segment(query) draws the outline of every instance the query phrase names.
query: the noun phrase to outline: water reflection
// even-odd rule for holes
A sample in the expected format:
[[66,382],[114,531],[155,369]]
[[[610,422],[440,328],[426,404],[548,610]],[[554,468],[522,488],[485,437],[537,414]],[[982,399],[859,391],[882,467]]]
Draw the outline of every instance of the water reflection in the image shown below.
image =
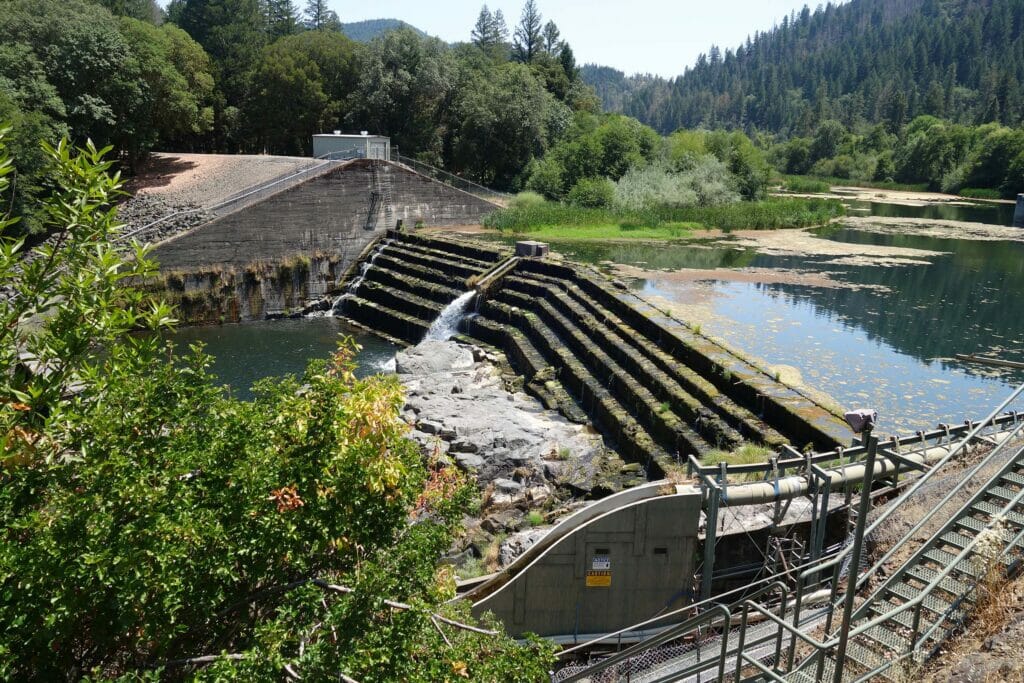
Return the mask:
[[919,205],[895,204],[891,203],[850,200],[845,202],[848,206],[849,214],[855,216],[873,216],[893,218],[919,218],[923,219],[974,222],[1005,226],[1012,226],[1015,204],[999,203],[969,203],[965,204],[935,203]]
[[289,374],[301,375],[310,360],[318,358],[328,358],[337,348],[341,335],[353,336],[363,349],[356,358],[358,364],[357,375],[361,377],[380,372],[397,351],[397,347],[374,336],[363,333],[334,318],[315,318],[311,319],[271,321],[217,326],[182,328],[175,333],[174,340],[184,346],[198,342],[205,343],[205,352],[214,358],[212,370],[222,383],[230,386],[235,397],[246,399],[252,399],[251,386],[261,378]]

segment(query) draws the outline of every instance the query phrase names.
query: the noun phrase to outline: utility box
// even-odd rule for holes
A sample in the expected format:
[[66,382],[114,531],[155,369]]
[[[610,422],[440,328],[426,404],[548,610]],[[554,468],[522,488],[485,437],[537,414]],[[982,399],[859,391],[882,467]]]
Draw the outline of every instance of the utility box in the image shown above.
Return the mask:
[[545,243],[534,241],[520,241],[516,243],[516,256],[520,257],[535,258],[545,258],[549,253],[549,245]]
[[317,158],[330,158],[337,159],[360,158],[390,160],[390,138],[385,136],[371,135],[366,132],[359,134],[343,134],[339,131],[329,134],[319,134],[313,136],[313,155]]

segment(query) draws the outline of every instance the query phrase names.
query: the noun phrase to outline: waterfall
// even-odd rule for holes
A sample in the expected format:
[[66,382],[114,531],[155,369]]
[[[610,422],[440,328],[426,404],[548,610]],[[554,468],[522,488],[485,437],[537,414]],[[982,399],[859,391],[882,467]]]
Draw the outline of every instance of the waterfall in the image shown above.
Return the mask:
[[345,293],[336,299],[333,304],[331,310],[330,315],[338,315],[343,313],[344,301],[355,296],[359,288],[363,282],[368,271],[382,252],[393,240],[389,238],[382,241],[374,250],[368,259],[361,264],[359,273],[349,284],[346,288]]
[[429,340],[446,341],[457,333],[459,323],[465,316],[472,300],[478,294],[474,289],[463,294],[447,306],[432,323],[423,341]]

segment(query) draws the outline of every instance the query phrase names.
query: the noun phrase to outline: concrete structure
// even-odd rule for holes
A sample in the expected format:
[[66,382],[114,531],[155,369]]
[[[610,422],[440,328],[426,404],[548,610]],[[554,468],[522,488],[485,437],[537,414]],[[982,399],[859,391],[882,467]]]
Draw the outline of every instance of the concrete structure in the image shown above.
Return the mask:
[[1024,194],[1018,194],[1013,221],[1013,227],[1024,228]]
[[531,632],[544,636],[605,633],[649,618],[660,611],[682,606],[692,600],[701,500],[700,491],[692,487],[678,487],[663,483],[625,492],[602,501],[563,521],[551,534],[516,563],[516,575],[485,584],[465,597],[474,601],[474,613],[494,612],[512,634]]
[[381,160],[389,160],[391,156],[390,137],[365,134],[355,135],[349,135],[336,132],[329,134],[319,134],[313,136],[313,156],[319,158],[361,158]]
[[539,258],[545,258],[549,253],[549,245],[545,243],[534,241],[518,241],[515,246],[516,252],[516,256],[522,257]]
[[299,184],[287,186],[237,210],[158,244],[154,252],[163,273],[174,275],[167,285],[186,321],[209,323],[259,319],[272,312],[299,311],[334,288],[339,278],[366,247],[400,220],[409,226],[476,223],[498,206],[390,162],[359,159],[341,164],[332,164]]

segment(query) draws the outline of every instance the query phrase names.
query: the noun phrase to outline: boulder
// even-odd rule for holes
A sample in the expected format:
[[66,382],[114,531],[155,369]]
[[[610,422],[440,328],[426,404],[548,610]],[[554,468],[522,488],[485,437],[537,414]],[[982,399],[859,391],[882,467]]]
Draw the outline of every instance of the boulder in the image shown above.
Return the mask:
[[416,346],[399,352],[396,356],[396,370],[399,375],[425,375],[471,368],[474,363],[473,352],[465,346],[442,341],[427,340]]

